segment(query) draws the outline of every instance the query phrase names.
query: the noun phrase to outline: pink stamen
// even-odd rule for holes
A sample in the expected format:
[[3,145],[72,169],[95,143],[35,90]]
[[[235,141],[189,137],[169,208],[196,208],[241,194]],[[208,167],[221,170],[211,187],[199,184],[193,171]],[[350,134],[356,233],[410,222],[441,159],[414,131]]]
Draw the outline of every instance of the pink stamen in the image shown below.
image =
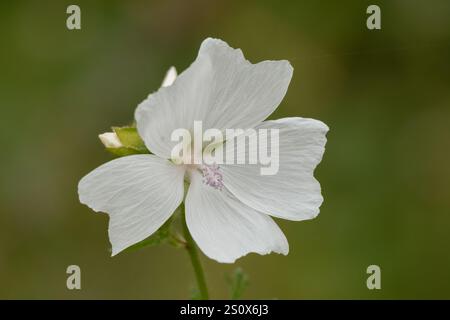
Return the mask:
[[222,190],[224,186],[223,181],[223,177],[220,171],[220,167],[216,164],[212,164],[214,165],[201,165],[200,169],[202,173],[203,177],[203,183],[212,187],[218,190]]

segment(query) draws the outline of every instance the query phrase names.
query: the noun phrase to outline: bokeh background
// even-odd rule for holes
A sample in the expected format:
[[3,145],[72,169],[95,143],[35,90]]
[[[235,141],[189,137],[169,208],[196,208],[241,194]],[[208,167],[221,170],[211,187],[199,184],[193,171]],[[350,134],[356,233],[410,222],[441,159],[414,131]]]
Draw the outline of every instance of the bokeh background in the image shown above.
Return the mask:
[[[132,121],[135,106],[158,87],[165,72],[173,64],[181,72],[195,59],[201,41],[208,36],[218,37],[243,50],[247,58],[253,62],[269,59],[288,59],[296,69],[288,93],[272,119],[288,116],[312,117],[324,121],[330,128],[325,156],[316,171],[325,199],[318,219],[304,222],[278,221],[290,243],[291,254],[263,256],[252,254],[237,261],[236,265],[223,265],[202,257],[212,298],[228,298],[225,276],[239,266],[250,276],[250,285],[242,297],[261,299],[450,298],[450,151],[450,1],[445,1],[200,1],[1,1],[0,6],[0,288],[0,298],[87,299],[142,299],[187,298],[196,281],[186,252],[169,247],[152,247],[111,257],[107,233],[107,215],[94,213],[78,202],[77,183],[82,176],[111,158],[96,137],[113,125],[123,125]],[[369,31],[366,27],[366,9],[369,4],[379,4],[382,12],[382,31]],[[66,287],[66,266],[78,264],[82,271],[82,291],[69,291]],[[82,30],[66,30],[66,7],[74,2],[81,7]],[[366,286],[366,268],[373,263],[382,268],[382,289],[370,291]]]

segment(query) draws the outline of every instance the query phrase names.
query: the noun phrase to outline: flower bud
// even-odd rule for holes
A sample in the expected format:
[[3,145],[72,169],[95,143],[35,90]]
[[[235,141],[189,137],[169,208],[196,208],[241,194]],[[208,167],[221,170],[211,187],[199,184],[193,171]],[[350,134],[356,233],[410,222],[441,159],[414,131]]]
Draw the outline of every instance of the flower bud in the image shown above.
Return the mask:
[[107,132],[102,134],[101,135],[100,133],[99,138],[106,148],[118,148],[123,147],[123,145],[115,132]]
[[177,76],[177,72],[175,67],[172,66],[167,72],[163,81],[161,87],[167,87],[172,85],[175,80]]

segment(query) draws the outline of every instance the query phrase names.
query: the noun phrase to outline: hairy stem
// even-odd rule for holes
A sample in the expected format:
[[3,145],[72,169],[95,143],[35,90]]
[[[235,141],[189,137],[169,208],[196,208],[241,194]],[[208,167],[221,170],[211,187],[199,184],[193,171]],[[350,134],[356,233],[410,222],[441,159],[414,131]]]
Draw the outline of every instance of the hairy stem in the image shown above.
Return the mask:
[[196,245],[188,229],[186,221],[184,203],[182,203],[180,207],[182,215],[183,232],[186,243],[185,247],[188,252],[190,258],[192,263],[197,281],[198,287],[200,294],[201,299],[205,300],[209,299],[207,287],[204,274],[203,269],[200,262]]

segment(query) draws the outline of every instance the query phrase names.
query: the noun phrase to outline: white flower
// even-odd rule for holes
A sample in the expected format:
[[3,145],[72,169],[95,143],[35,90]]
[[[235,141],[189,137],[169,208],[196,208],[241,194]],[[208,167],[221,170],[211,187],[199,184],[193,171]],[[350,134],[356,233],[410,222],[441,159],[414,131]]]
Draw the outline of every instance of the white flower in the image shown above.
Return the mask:
[[[78,188],[80,201],[96,211],[106,212],[110,215],[109,232],[113,255],[151,235],[168,219],[184,199],[184,180],[188,178],[190,183],[185,200],[186,220],[190,233],[200,248],[207,256],[220,262],[231,263],[250,252],[265,254],[272,252],[287,254],[289,250],[287,239],[270,216],[297,221],[314,218],[319,212],[319,208],[323,200],[319,183],[313,176],[313,172],[323,155],[328,127],[320,121],[302,118],[286,118],[273,121],[264,121],[277,107],[284,97],[292,77],[293,69],[288,61],[268,61],[252,64],[245,59],[240,49],[232,49],[223,41],[209,38],[202,42],[197,58],[188,69],[179,75],[171,86],[160,88],[139,105],[135,114],[138,131],[152,155],[134,155],[120,158],[106,163],[85,176],[80,182]],[[204,129],[215,128],[222,130],[229,128],[279,128],[279,172],[274,176],[260,176],[260,165],[225,164],[207,169],[197,165],[177,165],[169,160],[175,143],[170,140],[172,131],[178,128],[192,129],[194,120],[202,120]]]

